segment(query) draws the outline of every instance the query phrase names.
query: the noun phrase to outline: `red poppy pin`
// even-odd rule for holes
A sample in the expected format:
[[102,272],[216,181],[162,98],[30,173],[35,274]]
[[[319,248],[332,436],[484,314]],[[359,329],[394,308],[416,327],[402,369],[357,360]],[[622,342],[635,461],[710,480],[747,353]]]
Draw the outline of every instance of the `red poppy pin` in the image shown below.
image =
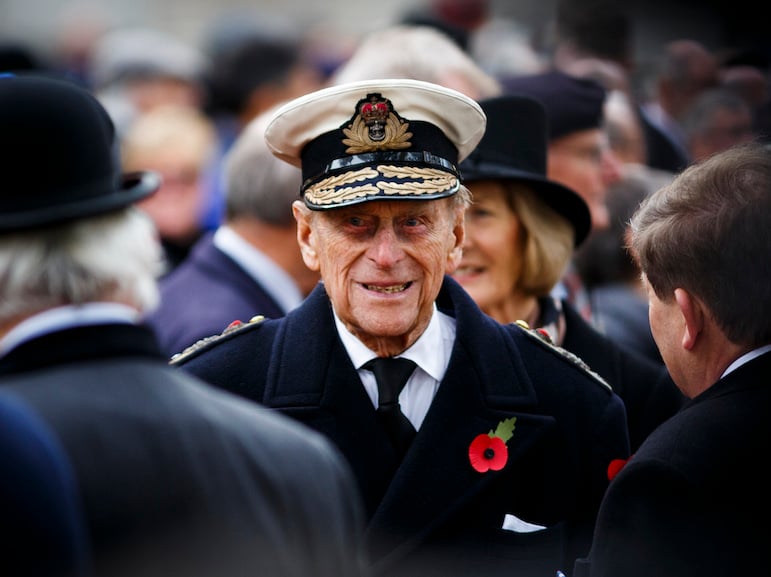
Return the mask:
[[613,479],[621,470],[627,463],[631,458],[631,454],[630,457],[626,459],[615,459],[610,462],[607,471],[608,480],[612,481]]
[[491,470],[495,471],[500,470],[506,465],[508,457],[508,451],[506,443],[512,436],[515,427],[516,417],[511,417],[500,422],[495,430],[488,433],[478,435],[469,446],[469,459],[472,466],[477,472],[482,473]]

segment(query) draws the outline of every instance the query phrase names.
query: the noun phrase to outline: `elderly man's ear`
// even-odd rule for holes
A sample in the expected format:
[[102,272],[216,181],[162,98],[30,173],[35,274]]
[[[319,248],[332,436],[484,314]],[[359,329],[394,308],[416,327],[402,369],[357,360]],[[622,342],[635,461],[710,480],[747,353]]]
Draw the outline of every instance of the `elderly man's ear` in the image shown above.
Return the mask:
[[465,227],[464,220],[462,219],[456,223],[453,231],[455,242],[448,255],[447,274],[450,274],[454,272],[461,263],[463,252],[463,246],[465,239]]
[[682,345],[685,350],[692,350],[696,343],[699,336],[704,329],[705,313],[702,303],[685,289],[677,288],[675,291],[675,300],[683,318],[683,324]]
[[306,266],[313,271],[319,271],[319,266],[318,255],[311,241],[312,232],[309,221],[309,209],[300,201],[294,201],[292,208],[297,225],[297,238],[303,260]]

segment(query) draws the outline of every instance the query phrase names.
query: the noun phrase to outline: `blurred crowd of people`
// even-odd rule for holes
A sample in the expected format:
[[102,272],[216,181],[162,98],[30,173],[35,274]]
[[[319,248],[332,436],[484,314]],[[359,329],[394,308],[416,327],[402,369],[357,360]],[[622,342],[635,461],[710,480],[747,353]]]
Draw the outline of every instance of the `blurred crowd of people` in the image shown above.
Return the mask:
[[[437,0],[403,13],[393,26],[423,27],[421,34],[375,31],[355,36],[350,33],[300,28],[292,21],[261,10],[226,12],[209,26],[197,45],[151,25],[108,28],[93,18],[73,25],[49,55],[17,41],[0,43],[0,67],[9,70],[37,70],[72,78],[98,95],[113,118],[127,150],[127,165],[133,165],[142,154],[156,155],[148,138],[138,139],[138,133],[149,129],[131,126],[142,116],[158,107],[192,108],[209,127],[169,127],[169,134],[189,131],[200,150],[168,154],[169,159],[156,159],[170,189],[189,188],[187,193],[161,192],[154,212],[169,252],[169,268],[176,266],[203,232],[213,230],[223,221],[225,201],[222,157],[248,122],[276,103],[309,92],[324,85],[369,77],[417,77],[454,88],[478,98],[504,90],[510,78],[555,69],[596,80],[609,92],[604,130],[616,158],[626,168],[639,172],[637,165],[671,174],[732,144],[758,137],[767,139],[771,128],[770,57],[763,46],[737,44],[710,46],[686,36],[668,41],[646,57],[646,69],[642,70],[633,43],[642,32],[624,9],[609,3],[557,2],[550,40],[546,41],[517,22],[494,15],[491,3],[483,0]],[[186,223],[169,224],[160,207],[166,198],[188,206]],[[440,33],[453,41],[453,47],[418,64],[414,55],[442,46],[429,36]],[[406,56],[383,69],[382,54],[395,51]],[[214,144],[202,142],[203,132],[215,132]],[[622,179],[621,172],[605,177],[610,181]],[[475,66],[481,70],[466,77]],[[170,119],[175,113],[160,114]]]
[[[165,175],[162,191],[146,206],[159,228],[168,254],[167,272],[180,263],[197,240],[223,223],[225,210],[224,156],[247,123],[275,104],[326,85],[371,77],[414,77],[455,88],[477,99],[517,88],[515,78],[555,70],[596,81],[607,90],[603,130],[612,154],[606,164],[605,187],[625,189],[626,173],[634,172],[633,180],[651,180],[653,188],[683,168],[733,144],[757,138],[771,139],[771,57],[763,46],[737,44],[710,46],[686,36],[668,41],[646,56],[644,71],[634,45],[640,31],[628,10],[610,3],[557,2],[549,41],[508,18],[497,17],[490,2],[479,0],[437,0],[403,13],[390,30],[362,33],[360,37],[319,27],[302,29],[292,21],[262,10],[225,12],[208,27],[197,45],[151,25],[109,28],[96,17],[70,24],[50,55],[17,41],[0,43],[0,67],[6,70],[36,70],[71,78],[96,93],[116,123],[127,168],[141,164]],[[604,193],[595,193],[600,201],[591,204],[594,232],[605,235],[612,217],[606,213]],[[142,117],[158,108],[186,109],[162,112]],[[588,315],[590,295],[586,294],[583,308]],[[154,146],[168,149],[162,156]]]
[[[242,532],[234,534],[227,576],[244,574],[238,565],[263,557],[265,575],[343,575],[480,574],[542,575],[656,574],[716,576],[744,551],[733,539],[725,555],[695,562],[695,550],[713,538],[676,539],[707,520],[699,482],[687,502],[694,521],[655,511],[674,489],[655,475],[674,439],[692,440],[704,425],[692,401],[733,371],[729,384],[742,390],[742,367],[767,354],[770,334],[743,332],[723,306],[730,297],[704,287],[712,278],[690,260],[708,254],[710,228],[694,214],[651,199],[679,195],[710,201],[730,218],[737,204],[717,194],[729,179],[719,161],[753,176],[740,183],[748,205],[767,176],[759,167],[771,144],[771,54],[752,44],[710,45],[688,35],[664,42],[643,77],[634,55],[634,20],[614,2],[593,3],[590,15],[568,0],[558,2],[550,42],[536,41],[519,24],[496,16],[486,1],[436,0],[358,38],[319,36],[272,15],[241,14],[216,21],[198,46],[152,26],[99,29],[70,51],[44,55],[18,42],[0,44],[0,79],[31,79],[20,95],[48,89],[38,79],[62,82],[78,92],[58,96],[72,107],[62,111],[41,96],[58,128],[75,133],[74,112],[97,134],[107,113],[114,137],[70,153],[77,168],[113,162],[127,178],[105,200],[122,218],[94,222],[85,197],[72,212],[51,195],[62,160],[40,163],[50,176],[27,224],[25,204],[1,199],[0,213],[0,346],[0,389],[16,391],[0,404],[0,415],[45,455],[44,462],[27,463],[16,439],[0,437],[0,454],[18,467],[20,482],[42,495],[41,476],[51,476],[52,532],[40,531],[45,503],[28,506],[13,482],[2,486],[1,506],[15,519],[30,515],[24,532],[0,531],[13,545],[31,537],[51,545],[52,563],[27,566],[24,555],[9,556],[6,564],[21,575],[63,575],[124,574],[161,562],[165,542],[192,558],[169,567],[204,577],[216,551],[205,548],[212,527],[273,531],[261,550],[249,552]],[[351,230],[372,221],[420,220],[360,191],[358,200],[312,200],[322,175],[367,163],[383,149],[351,146],[323,167],[328,149],[311,147],[360,108],[329,104],[357,83],[382,93],[404,94],[407,120],[440,127],[458,153],[454,209],[449,251],[427,308],[415,307],[418,325],[441,344],[437,363],[398,340],[374,329],[379,312],[365,320],[343,307],[338,284],[352,269],[339,264],[360,240]],[[446,395],[436,409],[417,389],[446,382],[460,375],[474,382],[474,402],[493,406],[503,425],[514,401],[490,383],[514,375],[529,382],[516,401],[540,394],[555,428],[541,440],[538,420],[523,409],[515,426],[539,448],[521,462],[536,470],[510,484],[534,498],[526,505],[490,484],[468,503],[460,498],[465,470],[427,445],[439,421],[457,416]],[[354,369],[376,407],[381,378],[362,357],[364,348],[385,358],[411,351],[418,367],[397,395],[410,423],[422,464],[361,446],[360,422],[338,390],[326,397],[310,386],[323,378],[346,384]],[[187,491],[184,502],[157,497],[158,515],[101,489],[122,473],[150,495],[164,483],[128,472],[163,460],[124,440],[143,433],[158,439],[175,468],[168,490]],[[46,361],[49,384],[34,384],[36,350],[49,345],[34,326],[18,332],[26,317],[57,306],[68,309],[52,322],[64,331],[49,343],[67,351]],[[495,498],[530,512],[544,527],[515,518],[518,542],[489,541],[486,524],[496,513]],[[181,506],[194,522],[180,535],[159,526],[153,547],[138,537],[144,514],[174,525]],[[53,378],[80,383],[64,405],[94,423],[91,430],[43,396]],[[466,347],[464,362],[475,368],[515,347],[525,359],[472,373],[457,369],[454,331]],[[694,239],[668,236],[655,227],[657,209],[677,226],[699,223]],[[715,259],[714,284],[724,282],[723,271],[752,274],[726,261],[739,251],[718,229],[729,256]],[[142,380],[148,421],[124,406],[133,402],[131,380]],[[109,256],[69,260],[97,233]],[[0,101],[36,127],[18,94],[0,92]],[[661,483],[645,517],[632,502],[645,493],[646,481]],[[526,541],[550,523],[566,525],[555,542]],[[702,474],[714,492],[736,487],[704,465]],[[98,443],[100,434],[122,437],[126,460]],[[570,460],[565,486],[543,480],[558,473],[549,459]],[[274,457],[283,450],[270,427],[275,427],[302,464]],[[639,456],[614,482],[607,462]],[[751,404],[767,409],[767,394],[747,401],[747,435],[754,434]],[[0,128],[12,135],[26,128],[0,109]],[[722,524],[741,525],[727,500],[716,511]],[[60,273],[68,283],[47,283],[28,263]],[[103,397],[89,398],[89,383],[117,382]],[[88,331],[91,324],[122,324],[130,317],[132,330]],[[14,254],[27,239],[23,273],[13,276]],[[75,305],[106,300],[113,304],[79,316]],[[424,159],[443,154],[432,133],[426,137]],[[67,355],[94,368],[80,376],[63,362]],[[88,450],[112,468],[105,478],[92,467]],[[285,559],[266,552],[277,543],[292,543]],[[16,397],[17,392],[49,422],[41,424]],[[331,496],[317,512],[309,502],[324,490]],[[687,477],[692,463],[683,457],[671,466]],[[405,167],[423,171],[425,160],[403,157]],[[658,523],[672,523],[667,539],[654,537]],[[713,413],[736,425],[737,416],[721,406]],[[117,360],[111,372],[97,368],[100,356]],[[39,151],[54,157],[66,135]],[[445,190],[431,190],[429,206],[444,202]],[[500,336],[486,324],[489,319],[515,333]],[[214,428],[223,432],[217,444],[201,440]],[[153,225],[132,222],[131,204]],[[158,266],[151,265],[153,234],[159,243]],[[225,500],[230,472],[240,489]],[[427,255],[436,258],[437,246],[415,242]],[[42,302],[22,306],[25,289]],[[81,478],[89,485],[85,497],[73,489]],[[106,265],[109,260],[128,263],[125,273]],[[269,398],[277,411],[252,410]],[[768,232],[749,248],[759,256]],[[77,339],[105,352],[81,352]],[[756,535],[744,530],[742,540],[760,546]],[[447,482],[443,502],[431,490]],[[105,284],[87,283],[79,267]],[[260,514],[261,499],[273,499],[269,511]],[[209,481],[205,472],[214,466],[223,472]],[[541,358],[543,345],[561,358]],[[108,522],[113,513],[132,530]],[[552,388],[544,375],[566,380]],[[764,263],[752,278],[771,274]],[[447,110],[430,111],[429,98]],[[424,507],[435,519],[411,513]],[[65,218],[83,219],[60,230]],[[440,87],[430,97],[423,82]],[[30,352],[18,350],[32,334]],[[583,396],[576,386],[598,387]],[[666,260],[654,256],[659,241]]]

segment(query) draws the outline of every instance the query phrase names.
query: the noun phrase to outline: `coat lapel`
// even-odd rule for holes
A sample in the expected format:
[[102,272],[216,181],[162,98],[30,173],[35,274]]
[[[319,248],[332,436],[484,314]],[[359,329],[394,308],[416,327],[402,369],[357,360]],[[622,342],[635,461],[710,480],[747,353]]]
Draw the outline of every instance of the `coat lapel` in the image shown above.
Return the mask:
[[374,408],[337,334],[329,302],[321,284],[296,311],[287,316],[280,332],[276,335],[263,403],[279,410],[323,433],[338,446],[349,462],[358,481],[368,516],[373,514],[398,464],[395,453],[384,431],[377,421]]
[[144,325],[108,322],[104,324],[76,326],[44,334],[19,345],[0,358],[0,375],[36,370],[65,363],[132,356],[152,358],[164,361],[168,360],[162,354],[154,334]]
[[[399,555],[415,546],[492,482],[516,468],[518,460],[552,424],[552,419],[531,412],[537,400],[530,380],[518,359],[519,353],[500,326],[488,319],[468,314],[467,297],[448,287],[456,304],[457,338],[445,377],[417,436],[369,525],[369,533],[397,534],[402,541]],[[473,469],[469,460],[469,446],[476,436],[494,431],[500,422],[511,417],[516,417],[514,434],[508,442],[508,460],[503,470],[480,473]]]
[[[447,372],[417,437],[401,464],[397,462],[387,438],[375,419],[375,411],[336,332],[328,299],[321,284],[298,310],[288,315],[274,343],[264,402],[308,424],[334,441],[348,459],[358,480],[370,519],[368,533],[396,533],[404,550],[416,545],[488,485],[517,467],[517,461],[551,425],[551,419],[532,412],[537,400],[532,384],[522,365],[517,348],[506,330],[479,312],[474,303],[453,280],[446,279],[439,308],[456,318],[458,335]],[[469,445],[476,436],[496,429],[501,420],[517,417],[514,434],[508,442],[508,461],[503,470],[480,474],[471,467],[468,455]]]

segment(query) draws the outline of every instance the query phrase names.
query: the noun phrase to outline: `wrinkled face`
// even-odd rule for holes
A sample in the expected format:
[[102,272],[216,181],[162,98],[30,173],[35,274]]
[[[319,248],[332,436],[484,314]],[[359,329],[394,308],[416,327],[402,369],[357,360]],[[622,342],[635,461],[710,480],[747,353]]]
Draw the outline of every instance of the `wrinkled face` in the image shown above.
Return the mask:
[[466,240],[463,247],[463,258],[454,276],[480,307],[486,312],[499,308],[513,296],[521,272],[522,262],[522,229],[519,219],[510,207],[507,198],[508,193],[500,183],[495,181],[480,181],[468,184],[473,196],[473,203],[466,213]]
[[445,274],[453,272],[460,260],[464,232],[463,223],[463,209],[455,205],[452,199],[426,201],[371,201],[357,205],[324,211],[312,212],[299,200],[293,206],[298,225],[298,237],[306,265],[313,270],[318,270],[337,314],[349,330],[373,350],[397,354],[412,344],[425,329],[432,315],[434,301],[439,291]]

